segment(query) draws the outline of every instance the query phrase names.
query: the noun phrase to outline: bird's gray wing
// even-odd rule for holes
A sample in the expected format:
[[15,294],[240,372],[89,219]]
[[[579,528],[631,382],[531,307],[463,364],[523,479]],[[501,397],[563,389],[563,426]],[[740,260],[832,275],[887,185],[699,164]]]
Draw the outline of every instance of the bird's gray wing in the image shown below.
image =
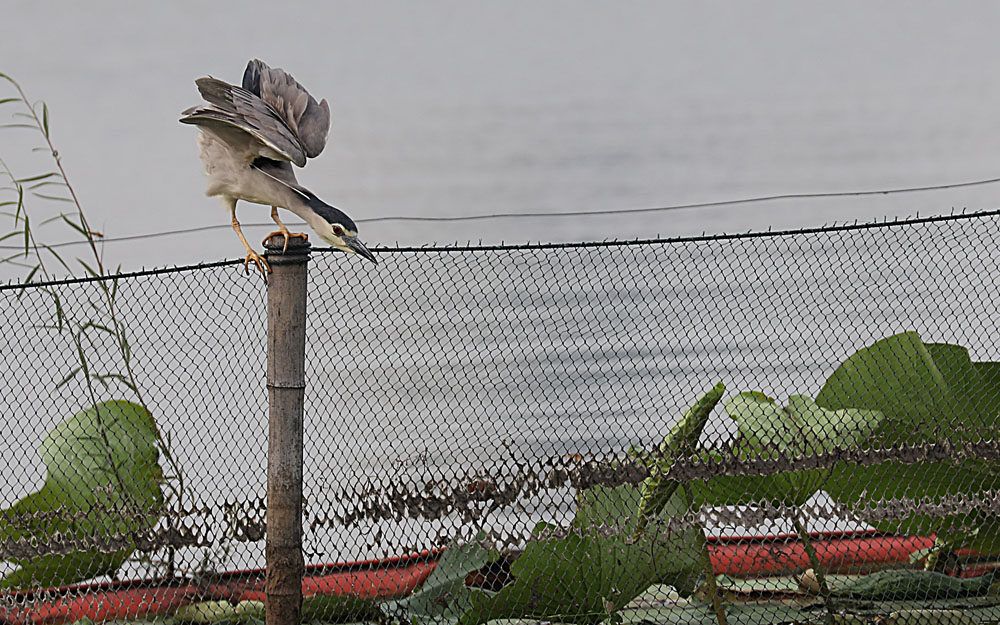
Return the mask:
[[302,143],[277,111],[259,97],[244,89],[213,78],[200,78],[196,82],[200,92],[210,106],[189,109],[180,121],[210,128],[228,141],[233,137],[223,135],[223,128],[238,130],[249,135],[253,140],[250,145],[251,149],[256,148],[257,155],[276,160],[290,161],[301,167],[306,164],[306,152]]
[[242,84],[244,89],[256,95],[278,112],[302,144],[308,157],[313,158],[320,154],[325,147],[330,127],[330,110],[326,99],[319,102],[308,93],[306,89],[289,74],[279,68],[271,68],[261,61],[254,59],[249,62],[244,73]]

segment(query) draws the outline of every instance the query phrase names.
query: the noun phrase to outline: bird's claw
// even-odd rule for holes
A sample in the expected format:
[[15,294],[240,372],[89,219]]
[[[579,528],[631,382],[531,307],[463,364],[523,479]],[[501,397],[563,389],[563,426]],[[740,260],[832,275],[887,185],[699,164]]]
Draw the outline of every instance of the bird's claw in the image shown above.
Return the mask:
[[284,238],[284,244],[282,250],[282,254],[286,253],[291,238],[301,238],[305,241],[308,241],[308,234],[303,232],[293,233],[286,229],[277,231],[271,233],[264,238],[263,243],[266,244],[270,239],[271,237],[281,234]]
[[252,250],[248,250],[248,252],[244,262],[245,273],[249,276],[249,265],[252,261],[264,279],[265,283],[267,282],[267,277],[271,270],[270,266],[264,257]]

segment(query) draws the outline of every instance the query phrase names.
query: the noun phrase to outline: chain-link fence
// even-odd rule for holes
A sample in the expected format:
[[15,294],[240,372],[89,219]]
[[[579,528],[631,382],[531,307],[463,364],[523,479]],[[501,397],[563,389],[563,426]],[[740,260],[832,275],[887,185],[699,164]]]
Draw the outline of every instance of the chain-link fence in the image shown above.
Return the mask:
[[[600,244],[382,249],[377,267],[320,249],[309,262],[305,405],[303,618],[309,620],[479,623],[499,619],[581,622],[832,622],[836,619],[939,618],[949,609],[972,622],[996,622],[993,562],[1000,549],[998,459],[1000,212],[789,232]],[[263,617],[267,423],[265,288],[233,262],[207,266],[2,289],[6,348],[2,389],[6,407],[0,552],[5,561],[1,617],[12,623],[132,618],[252,622]]]

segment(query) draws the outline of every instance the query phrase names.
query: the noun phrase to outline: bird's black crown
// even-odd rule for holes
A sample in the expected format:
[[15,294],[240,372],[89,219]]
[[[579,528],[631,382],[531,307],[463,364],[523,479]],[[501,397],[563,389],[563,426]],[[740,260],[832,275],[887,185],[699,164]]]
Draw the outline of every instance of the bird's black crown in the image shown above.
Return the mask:
[[350,233],[357,233],[357,227],[353,220],[346,214],[337,208],[325,203],[310,191],[303,189],[302,192],[306,199],[307,205],[326,221],[331,224],[338,224]]

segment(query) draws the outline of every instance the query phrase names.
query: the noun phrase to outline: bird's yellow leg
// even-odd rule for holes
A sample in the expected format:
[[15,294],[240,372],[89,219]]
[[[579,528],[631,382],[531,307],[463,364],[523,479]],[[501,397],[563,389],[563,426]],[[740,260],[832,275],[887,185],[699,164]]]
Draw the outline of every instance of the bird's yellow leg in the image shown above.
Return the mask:
[[249,273],[249,263],[253,262],[264,278],[266,283],[268,273],[272,270],[265,259],[251,248],[246,240],[236,216],[236,203],[235,201],[230,204],[230,208],[232,220],[232,227],[240,239],[246,249],[247,253],[244,263],[246,273]]
[[287,252],[287,248],[291,237],[299,237],[308,242],[308,235],[305,233],[291,233],[285,225],[281,221],[278,216],[277,206],[271,206],[271,218],[279,226],[280,230],[269,234],[263,241],[264,244],[273,236],[277,234],[283,235],[284,239],[283,253]]

